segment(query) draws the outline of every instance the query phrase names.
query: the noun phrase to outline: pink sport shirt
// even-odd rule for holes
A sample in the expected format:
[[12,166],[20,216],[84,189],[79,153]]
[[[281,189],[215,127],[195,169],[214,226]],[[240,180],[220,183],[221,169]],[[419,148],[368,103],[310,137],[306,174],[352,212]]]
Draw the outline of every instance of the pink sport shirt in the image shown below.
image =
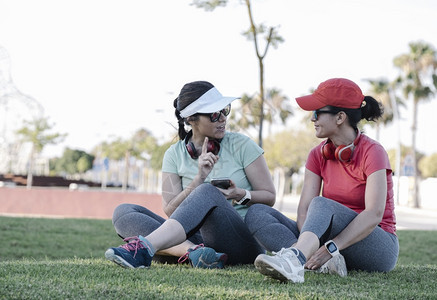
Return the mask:
[[343,163],[337,160],[326,160],[322,155],[321,148],[325,141],[312,149],[308,157],[306,164],[307,169],[322,177],[323,185],[322,192],[322,196],[338,202],[346,206],[359,213],[365,209],[365,190],[367,177],[374,172],[382,169],[386,169],[387,179],[387,190],[385,210],[382,220],[379,225],[385,231],[395,234],[396,230],[396,219],[394,211],[393,188],[392,172],[387,154],[382,145],[363,134],[354,150],[351,160],[347,163]]

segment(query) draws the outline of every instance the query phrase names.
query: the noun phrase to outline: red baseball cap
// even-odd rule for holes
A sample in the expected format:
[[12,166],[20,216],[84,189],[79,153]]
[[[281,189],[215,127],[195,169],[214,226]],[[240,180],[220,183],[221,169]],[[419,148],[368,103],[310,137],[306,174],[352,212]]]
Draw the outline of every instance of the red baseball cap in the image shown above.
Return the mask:
[[310,111],[319,109],[328,105],[343,108],[348,108],[353,109],[360,108],[364,99],[364,96],[359,86],[350,80],[342,78],[333,78],[320,83],[318,87],[313,94],[296,98],[298,105],[304,110]]

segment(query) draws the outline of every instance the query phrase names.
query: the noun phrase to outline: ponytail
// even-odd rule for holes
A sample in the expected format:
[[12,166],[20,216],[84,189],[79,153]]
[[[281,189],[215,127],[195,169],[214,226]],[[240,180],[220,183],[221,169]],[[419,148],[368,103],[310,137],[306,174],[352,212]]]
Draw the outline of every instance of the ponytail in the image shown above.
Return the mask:
[[362,119],[366,119],[368,121],[376,121],[382,116],[384,112],[384,108],[381,102],[377,101],[377,100],[370,96],[365,96],[363,102],[363,104],[361,108]]
[[362,103],[361,107],[356,109],[336,107],[334,106],[328,106],[335,111],[344,111],[348,117],[349,125],[353,127],[356,130],[358,130],[358,124],[360,120],[365,119],[368,121],[375,121],[382,116],[384,111],[382,103],[378,102],[377,100],[370,96],[365,96]]

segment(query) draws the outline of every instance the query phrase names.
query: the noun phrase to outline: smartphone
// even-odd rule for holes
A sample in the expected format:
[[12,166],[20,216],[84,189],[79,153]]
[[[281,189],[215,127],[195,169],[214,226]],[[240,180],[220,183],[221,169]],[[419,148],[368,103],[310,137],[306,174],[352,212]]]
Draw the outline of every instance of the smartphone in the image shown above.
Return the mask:
[[230,188],[231,182],[229,178],[214,178],[211,180],[211,184],[219,188],[226,189]]

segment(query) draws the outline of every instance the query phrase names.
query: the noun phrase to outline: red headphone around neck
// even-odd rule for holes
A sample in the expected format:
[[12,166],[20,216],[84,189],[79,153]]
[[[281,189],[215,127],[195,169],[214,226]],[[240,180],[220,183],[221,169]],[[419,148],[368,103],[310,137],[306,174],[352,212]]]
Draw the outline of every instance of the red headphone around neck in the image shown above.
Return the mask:
[[[192,131],[189,131],[186,137],[185,138],[185,142],[186,148],[189,154],[192,159],[197,159],[200,155],[197,151],[195,146],[193,142],[188,141],[191,139],[192,135]],[[207,148],[207,152],[211,152],[216,155],[217,155],[220,150],[220,140],[210,139],[208,141]]]
[[321,151],[322,155],[324,159],[329,160],[338,160],[342,162],[349,162],[351,159],[355,148],[358,143],[361,136],[361,134],[359,130],[357,132],[357,136],[353,142],[351,144],[347,145],[340,145],[336,148],[335,146],[329,138],[323,145],[322,144]]

